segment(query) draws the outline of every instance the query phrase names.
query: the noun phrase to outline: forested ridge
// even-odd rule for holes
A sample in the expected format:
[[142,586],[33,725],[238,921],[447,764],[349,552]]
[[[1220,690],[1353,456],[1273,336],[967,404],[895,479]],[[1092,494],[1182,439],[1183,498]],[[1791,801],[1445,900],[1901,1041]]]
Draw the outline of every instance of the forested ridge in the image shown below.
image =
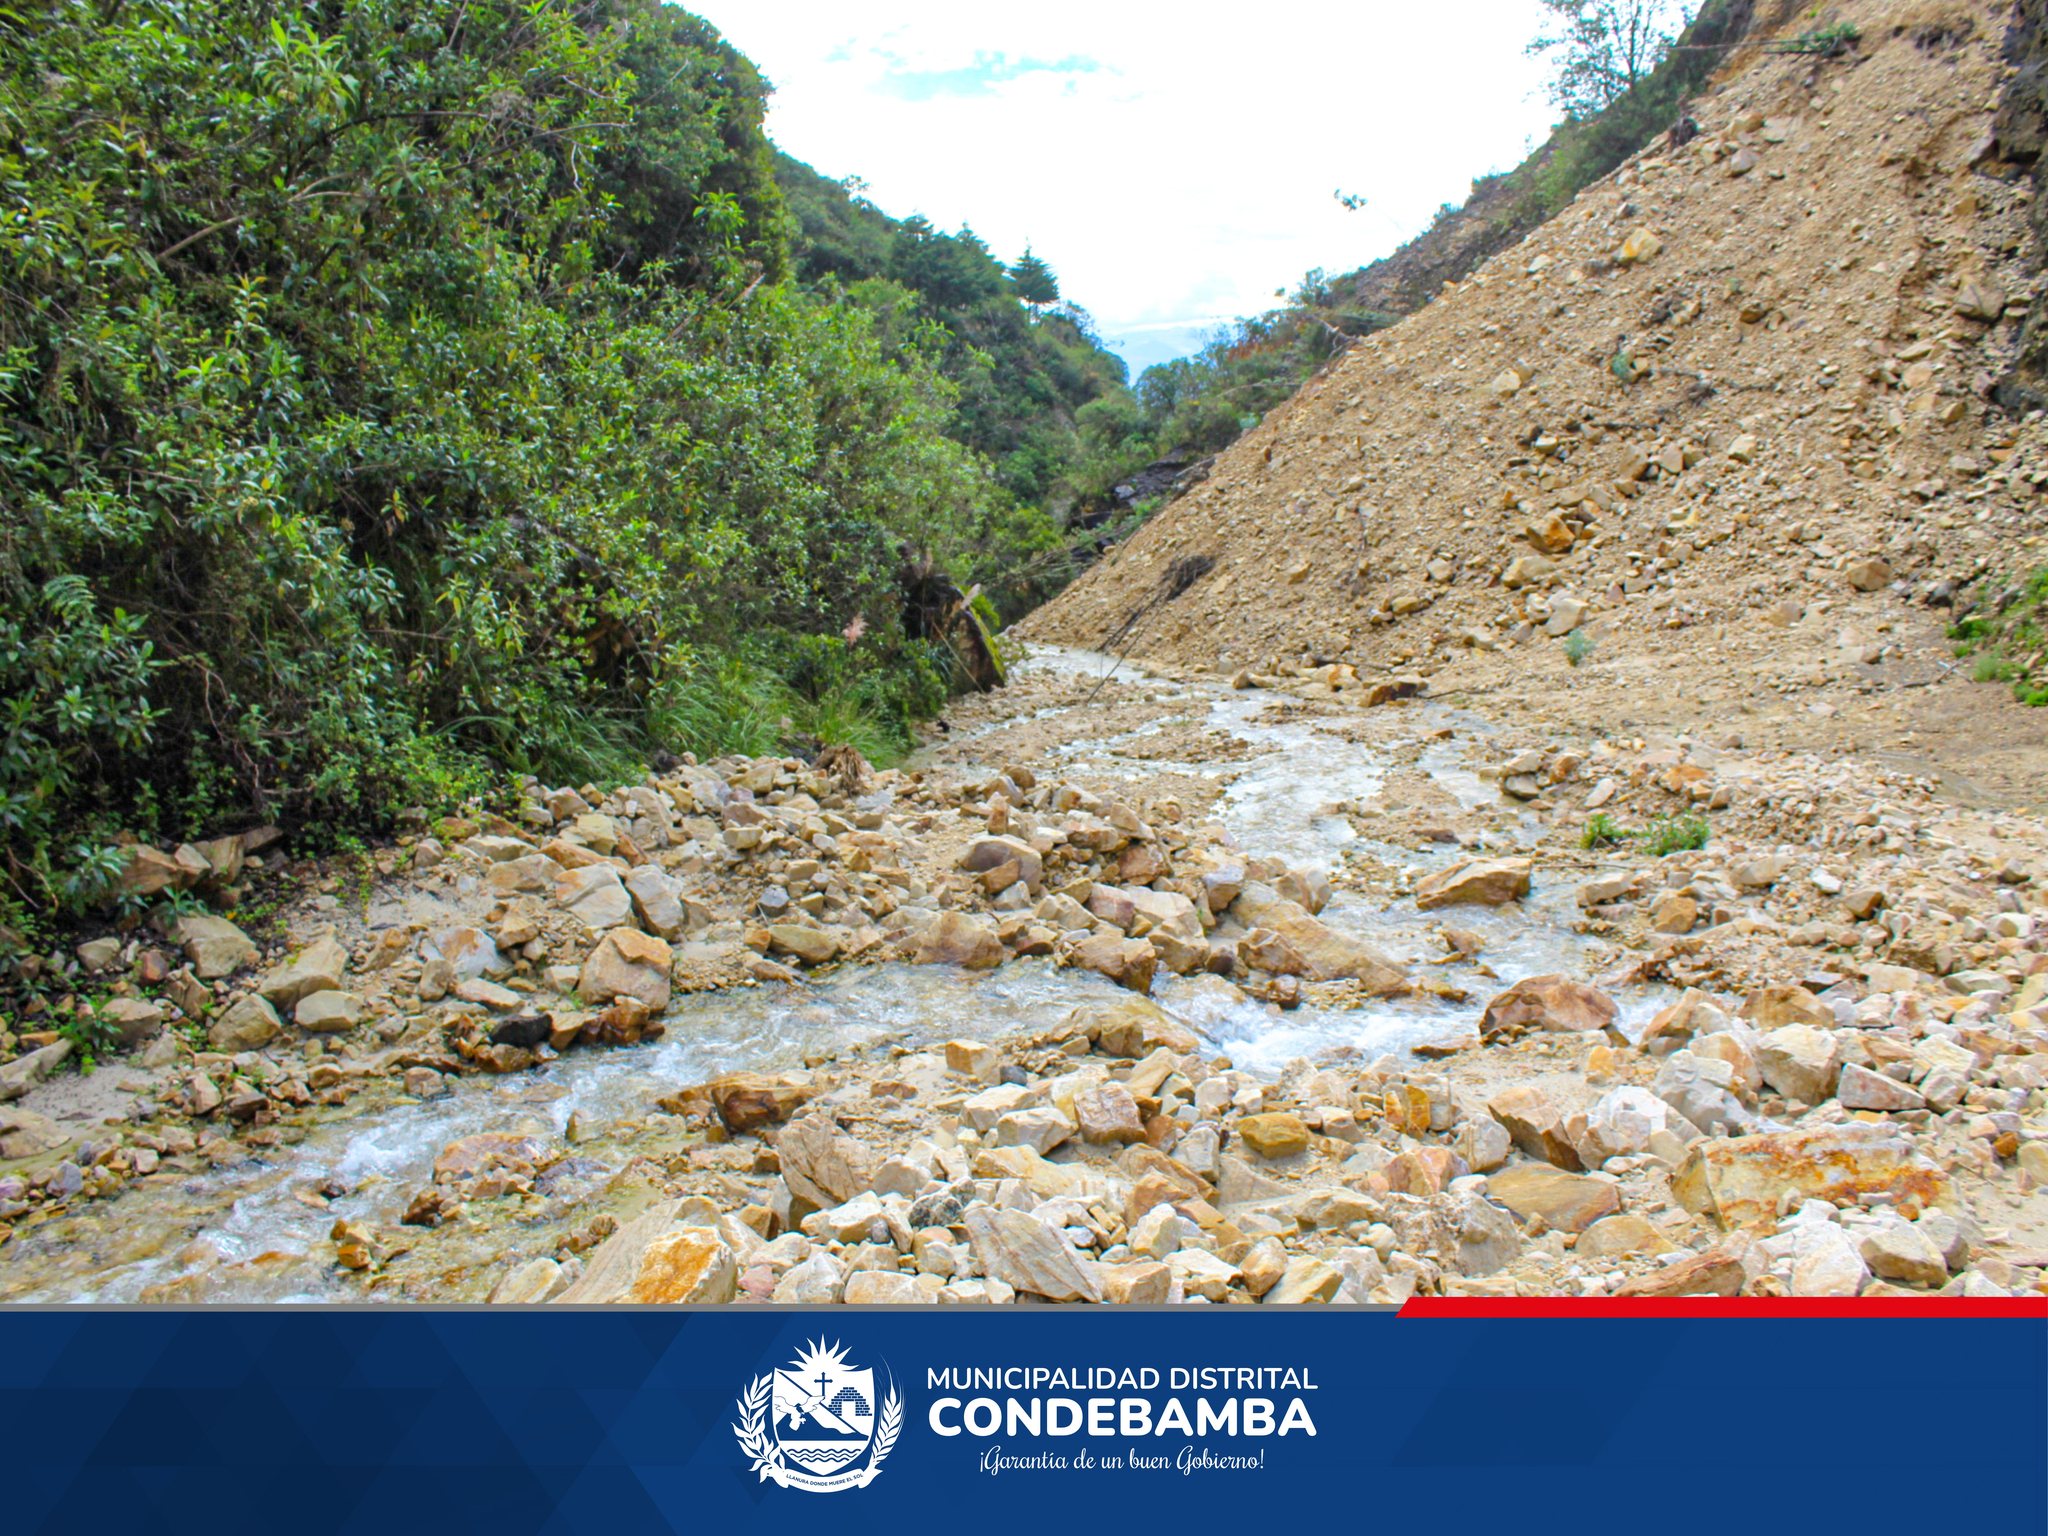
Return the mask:
[[557,0],[532,6],[360,0],[322,5],[56,1],[0,8],[0,505],[0,810],[8,900],[19,907],[94,898],[118,864],[117,832],[170,841],[261,818],[332,830],[381,826],[402,808],[460,799],[509,768],[580,780],[624,773],[658,754],[845,741],[882,756],[961,681],[947,645],[902,621],[905,572],[936,573],[1018,604],[1017,555],[1055,550],[1076,413],[1124,383],[1077,313],[1035,314],[979,242],[887,220],[773,151],[762,129],[765,82],[706,22],[651,0]]

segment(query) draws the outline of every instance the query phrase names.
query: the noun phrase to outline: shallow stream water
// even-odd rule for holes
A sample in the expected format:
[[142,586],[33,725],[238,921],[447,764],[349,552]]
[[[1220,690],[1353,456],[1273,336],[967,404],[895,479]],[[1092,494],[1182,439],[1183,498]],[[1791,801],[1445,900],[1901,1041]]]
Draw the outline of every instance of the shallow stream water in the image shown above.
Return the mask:
[[[153,1179],[22,1232],[0,1252],[0,1300],[129,1302],[187,1275],[193,1284],[172,1294],[214,1302],[362,1300],[359,1285],[316,1262],[250,1265],[260,1254],[315,1255],[337,1219],[387,1220],[408,1193],[429,1183],[436,1154],[455,1139],[489,1130],[562,1138],[574,1113],[600,1124],[647,1114],[658,1096],[727,1071],[794,1068],[866,1044],[922,1045],[964,1036],[995,1039],[1044,1029],[1077,1003],[1122,995],[1095,973],[1021,961],[982,975],[895,963],[840,972],[805,987],[759,987],[681,996],[668,1012],[663,1041],[632,1049],[570,1053],[527,1075],[457,1080],[449,1094],[425,1102],[360,1099],[312,1125],[300,1141],[233,1168],[176,1179]],[[1388,772],[1380,752],[1308,721],[1267,721],[1275,694],[1156,679],[1142,680],[1154,700],[1175,707],[1175,718],[1237,738],[1252,750],[1222,761],[1174,763],[1123,754],[1171,721],[1100,739],[1072,738],[1056,754],[1095,774],[1143,779],[1165,771],[1229,779],[1215,814],[1245,852],[1334,869],[1353,849],[1392,864],[1434,868],[1458,855],[1455,845],[1420,851],[1364,840],[1339,807],[1373,796]],[[1470,993],[1463,1003],[1424,995],[1335,1009],[1308,1003],[1284,1014],[1212,978],[1160,977],[1153,995],[1245,1071],[1272,1077],[1293,1060],[1344,1050],[1366,1060],[1473,1033],[1487,997],[1523,976],[1558,971],[1584,976],[1598,959],[1569,924],[1577,914],[1568,888],[1539,886],[1525,902],[1507,909],[1460,908],[1456,922],[1484,937],[1486,972],[1467,965],[1431,966],[1431,974]],[[1381,907],[1341,890],[1322,917],[1410,964],[1441,956],[1433,922],[1404,901]],[[1465,765],[1456,739],[1426,741],[1420,767],[1464,806],[1490,802],[1493,792]],[[1021,667],[1100,677],[1112,661],[1083,652],[1040,650]],[[1484,727],[1432,705],[1414,712],[1422,736],[1454,723],[1465,740]],[[1624,1027],[1639,1026],[1659,1000],[1648,990],[1622,996]],[[571,1159],[555,1193],[573,1204],[581,1159]],[[1002,728],[1002,723],[953,737],[954,751]],[[586,1175],[597,1188],[612,1170],[592,1161]],[[338,1193],[324,1206],[305,1197],[320,1185]],[[1080,710],[1070,705],[1038,711],[1041,720]]]

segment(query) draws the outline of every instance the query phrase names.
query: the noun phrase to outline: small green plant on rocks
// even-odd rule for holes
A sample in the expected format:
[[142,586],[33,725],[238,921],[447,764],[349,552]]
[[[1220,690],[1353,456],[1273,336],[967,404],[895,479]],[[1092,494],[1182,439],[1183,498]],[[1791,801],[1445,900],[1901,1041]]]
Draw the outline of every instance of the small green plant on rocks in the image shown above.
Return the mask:
[[1575,668],[1591,657],[1597,648],[1596,643],[1580,628],[1574,628],[1567,635],[1564,644],[1564,654],[1569,665]]
[[1640,835],[1645,852],[1655,857],[1663,857],[1675,852],[1699,850],[1705,847],[1710,837],[1710,825],[1704,817],[1689,812],[1655,819]]
[[57,1031],[73,1044],[79,1069],[82,1074],[90,1075],[98,1061],[112,1056],[119,1048],[119,1028],[100,1011],[104,998],[95,998],[79,1008]]
[[1581,834],[1580,847],[1589,851],[1623,842],[1632,835],[1605,812],[1597,812],[1588,821]]
[[2048,566],[2016,582],[1997,578],[1985,584],[1987,599],[1950,628],[1950,638],[1956,642],[1956,655],[1973,659],[1972,676],[1976,681],[2008,683],[2017,701],[2035,707],[2048,706]]
[[1793,38],[1768,43],[1765,51],[1776,54],[1835,57],[1855,46],[1860,40],[1860,30],[1855,24],[1844,21],[1810,31]]

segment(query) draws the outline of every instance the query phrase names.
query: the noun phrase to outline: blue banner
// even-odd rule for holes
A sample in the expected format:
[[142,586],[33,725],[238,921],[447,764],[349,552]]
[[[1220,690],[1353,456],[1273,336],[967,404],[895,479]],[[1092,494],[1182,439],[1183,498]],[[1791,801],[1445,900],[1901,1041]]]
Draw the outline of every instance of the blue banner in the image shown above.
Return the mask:
[[1663,1532],[1943,1527],[1965,1508],[1976,1529],[2043,1531],[2048,1413],[2048,1319],[1420,1318],[1381,1313],[1083,1312],[1012,1308],[953,1312],[730,1310],[0,1313],[0,1402],[7,1426],[6,1529],[24,1532],[592,1532],[779,1530],[822,1519],[836,1529],[1042,1530],[1050,1519],[1109,1529],[1152,1529],[1167,1518],[1212,1531],[1315,1519],[1369,1527],[1542,1530],[1644,1522]]

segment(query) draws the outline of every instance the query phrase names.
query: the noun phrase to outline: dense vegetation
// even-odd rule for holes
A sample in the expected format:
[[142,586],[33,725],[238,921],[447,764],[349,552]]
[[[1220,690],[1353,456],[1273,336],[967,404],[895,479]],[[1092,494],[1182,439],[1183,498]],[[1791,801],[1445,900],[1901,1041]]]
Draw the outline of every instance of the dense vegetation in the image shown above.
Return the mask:
[[897,588],[906,563],[933,563],[966,582],[997,573],[1023,511],[982,458],[946,434],[965,395],[950,338],[909,307],[811,293],[792,276],[792,220],[762,126],[764,83],[704,22],[652,0],[336,0],[314,8],[266,0],[14,0],[0,15],[0,828],[10,906],[88,901],[101,891],[116,828],[166,840],[273,816],[312,826],[376,825],[404,805],[447,800],[509,766],[576,781],[628,770],[661,750],[760,748],[803,734],[886,750],[951,684],[945,649],[906,635]]
[[[1060,303],[1056,276],[1044,261],[1028,251],[1008,270],[969,229],[947,235],[919,216],[894,220],[858,195],[857,187],[830,181],[785,155],[777,159],[777,176],[796,224],[791,256],[801,280],[867,310],[894,345],[921,347],[959,392],[953,435],[992,462],[999,484],[1021,505],[1043,509],[1056,521],[1102,480],[1100,449],[1122,437],[1101,427],[1133,417],[1123,362],[1102,347],[1084,311]],[[1038,531],[1049,539],[1055,523]]]
[[[1135,388],[1032,252],[1006,268],[972,233],[896,218],[773,150],[762,129],[766,84],[705,22],[654,0],[332,0],[318,7],[275,0],[17,0],[0,11],[0,799],[0,899],[16,910],[97,900],[118,863],[116,832],[169,841],[264,817],[336,833],[472,792],[512,768],[580,781],[624,774],[658,754],[846,741],[884,755],[960,681],[955,656],[904,619],[903,591],[942,573],[1007,617],[1050,594],[1089,553],[1108,489],[1142,464],[1220,449],[1356,334],[1390,321],[1351,284],[1312,273],[1287,307],[1237,324],[1195,357],[1150,370]],[[1517,172],[1516,222],[1538,218],[1664,125],[1713,54],[1675,53]],[[1746,17],[1747,0],[1711,0],[1692,34]]]

